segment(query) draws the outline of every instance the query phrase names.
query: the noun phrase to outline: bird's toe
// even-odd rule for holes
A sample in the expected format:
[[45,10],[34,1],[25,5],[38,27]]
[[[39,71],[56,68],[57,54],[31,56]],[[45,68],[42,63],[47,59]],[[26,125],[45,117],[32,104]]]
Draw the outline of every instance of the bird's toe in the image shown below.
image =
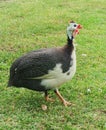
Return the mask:
[[67,106],[65,107],[70,106],[74,106],[76,105],[72,103],[65,100],[63,102],[64,106]]
[[54,102],[55,100],[49,97],[46,97],[45,100],[47,101]]

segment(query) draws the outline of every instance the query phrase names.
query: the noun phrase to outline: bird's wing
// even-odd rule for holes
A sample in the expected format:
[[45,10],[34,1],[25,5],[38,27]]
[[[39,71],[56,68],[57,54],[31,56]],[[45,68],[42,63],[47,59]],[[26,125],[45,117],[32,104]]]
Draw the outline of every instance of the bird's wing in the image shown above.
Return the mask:
[[17,74],[22,78],[33,78],[37,79],[37,78],[45,75],[48,74],[48,71],[53,69],[56,65],[56,63],[60,60],[57,60],[57,55],[56,57],[57,53],[56,55],[57,52],[55,50],[55,53],[51,51],[54,51],[52,50],[47,50],[47,48],[45,52],[45,50],[43,51],[39,50],[41,51],[34,51],[27,54],[19,59],[17,65],[18,63],[18,65],[16,69],[16,74]]

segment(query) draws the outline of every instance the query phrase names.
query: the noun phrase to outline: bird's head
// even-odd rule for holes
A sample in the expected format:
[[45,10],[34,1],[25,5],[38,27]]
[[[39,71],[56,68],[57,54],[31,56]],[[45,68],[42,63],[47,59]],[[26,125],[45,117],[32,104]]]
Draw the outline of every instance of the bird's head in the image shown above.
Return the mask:
[[67,29],[67,34],[69,38],[70,39],[75,38],[76,35],[79,34],[79,29],[83,28],[82,27],[81,25],[74,22],[75,21],[70,21],[68,26]]

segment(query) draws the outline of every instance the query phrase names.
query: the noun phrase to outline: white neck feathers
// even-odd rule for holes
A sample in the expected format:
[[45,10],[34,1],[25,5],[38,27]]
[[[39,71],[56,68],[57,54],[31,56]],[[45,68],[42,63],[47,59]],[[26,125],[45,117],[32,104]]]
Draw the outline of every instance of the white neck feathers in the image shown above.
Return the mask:
[[72,39],[72,33],[74,32],[71,31],[71,27],[67,27],[67,34],[70,40]]

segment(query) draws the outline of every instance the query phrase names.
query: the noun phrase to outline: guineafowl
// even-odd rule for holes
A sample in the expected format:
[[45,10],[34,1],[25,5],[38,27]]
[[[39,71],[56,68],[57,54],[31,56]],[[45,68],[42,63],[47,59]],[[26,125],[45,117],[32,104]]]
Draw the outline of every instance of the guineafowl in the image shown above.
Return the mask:
[[76,56],[75,49],[73,41],[75,37],[79,32],[79,29],[81,29],[81,25],[76,23],[73,21],[71,21],[67,27],[67,44],[62,47],[47,48],[45,49],[35,50],[28,53],[15,60],[12,65],[10,69],[10,75],[8,83],[8,86],[14,86],[19,88],[22,87],[32,90],[39,91],[41,91],[45,93],[45,99],[48,100],[46,101],[51,100],[48,95],[48,91],[50,90],[53,90],[65,106],[67,106],[71,104],[71,103],[65,100],[59,92],[58,88],[64,83],[68,81],[69,80],[71,80],[74,75],[76,71]]

